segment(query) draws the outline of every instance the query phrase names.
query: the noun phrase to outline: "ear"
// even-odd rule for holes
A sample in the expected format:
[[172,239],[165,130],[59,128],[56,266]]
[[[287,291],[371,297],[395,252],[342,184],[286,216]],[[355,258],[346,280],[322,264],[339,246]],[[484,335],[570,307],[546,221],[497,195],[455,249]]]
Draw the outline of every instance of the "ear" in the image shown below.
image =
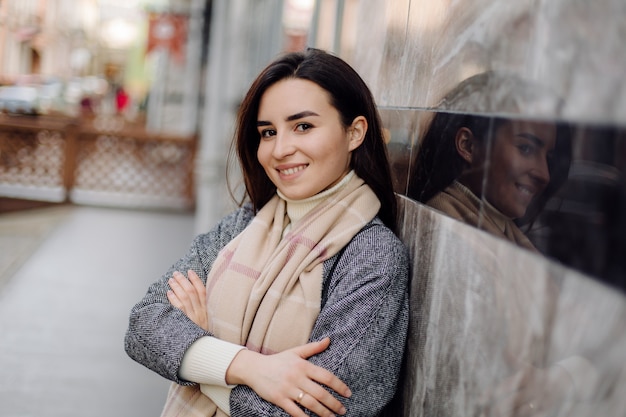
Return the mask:
[[349,151],[352,151],[356,149],[361,145],[365,138],[366,133],[368,128],[368,124],[367,119],[363,116],[357,116],[353,121],[348,130],[349,147]]
[[455,144],[457,152],[467,163],[471,164],[473,159],[474,153],[476,150],[475,139],[471,130],[465,127],[458,129],[455,138]]

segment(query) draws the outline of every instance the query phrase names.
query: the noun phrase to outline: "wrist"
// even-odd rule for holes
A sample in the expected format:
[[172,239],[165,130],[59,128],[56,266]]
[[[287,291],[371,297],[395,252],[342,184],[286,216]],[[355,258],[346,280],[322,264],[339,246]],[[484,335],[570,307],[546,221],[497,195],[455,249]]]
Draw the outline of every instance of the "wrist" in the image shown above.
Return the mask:
[[232,385],[248,385],[246,378],[247,373],[250,369],[254,369],[254,362],[259,353],[245,349],[241,349],[235,356],[226,371],[225,379],[227,384]]

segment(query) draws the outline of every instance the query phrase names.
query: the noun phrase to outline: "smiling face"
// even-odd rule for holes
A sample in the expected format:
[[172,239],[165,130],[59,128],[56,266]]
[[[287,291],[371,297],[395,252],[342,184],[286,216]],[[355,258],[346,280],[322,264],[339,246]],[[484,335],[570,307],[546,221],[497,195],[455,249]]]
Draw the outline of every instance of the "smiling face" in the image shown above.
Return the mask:
[[[496,129],[491,149],[487,149],[483,143],[476,142],[476,148],[472,160],[470,169],[473,174],[466,176],[464,183],[478,196],[483,195],[486,200],[504,214],[513,219],[523,217],[529,205],[533,199],[543,192],[550,180],[548,161],[555,147],[556,133],[556,127],[551,123],[520,121],[511,121],[503,123]],[[484,163],[489,153],[489,162],[485,179]],[[485,182],[485,186],[483,191],[483,178]]]
[[367,129],[367,121],[363,116],[356,117],[351,126],[346,127],[341,123],[340,114],[331,104],[329,94],[315,83],[304,79],[287,78],[274,84],[265,91],[260,102],[257,123],[260,140],[257,156],[259,162],[272,182],[285,197],[296,200],[310,197],[335,185],[349,172],[351,152],[360,145]]

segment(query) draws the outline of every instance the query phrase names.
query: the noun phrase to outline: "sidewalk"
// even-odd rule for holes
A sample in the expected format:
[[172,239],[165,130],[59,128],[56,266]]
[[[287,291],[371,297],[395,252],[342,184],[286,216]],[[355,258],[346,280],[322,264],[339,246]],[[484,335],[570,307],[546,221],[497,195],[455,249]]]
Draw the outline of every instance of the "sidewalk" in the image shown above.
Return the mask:
[[67,206],[0,216],[0,417],[154,417],[160,414],[169,382],[129,359],[124,351],[123,342],[130,308],[145,292],[149,284],[186,251],[193,237],[194,218],[192,214],[170,213]]

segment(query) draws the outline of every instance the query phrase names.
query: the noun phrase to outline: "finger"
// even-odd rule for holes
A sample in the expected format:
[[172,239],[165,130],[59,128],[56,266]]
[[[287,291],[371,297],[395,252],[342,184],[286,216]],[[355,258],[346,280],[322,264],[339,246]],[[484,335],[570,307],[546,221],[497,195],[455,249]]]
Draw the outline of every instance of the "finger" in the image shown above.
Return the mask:
[[[314,381],[331,389],[343,397],[349,398],[352,394],[348,386],[340,379],[329,371],[321,367],[311,364],[313,367],[308,376]],[[322,391],[329,397],[338,402],[330,393],[316,384],[315,384],[321,391],[315,390],[315,392],[319,392],[321,397],[321,392]]]
[[303,395],[299,403],[304,407],[319,416],[332,416],[336,414],[342,415],[345,414],[345,409],[342,404],[335,399],[335,402],[339,403],[339,405],[333,408],[328,407],[316,399],[315,396],[303,391]]
[[327,349],[330,344],[330,338],[326,337],[320,341],[307,343],[307,344],[299,346],[292,350],[304,359],[308,359],[310,357],[314,355],[322,352]]
[[302,409],[298,401],[298,394],[294,394],[294,397],[284,397],[279,401],[275,402],[276,405],[281,408],[286,412],[292,417],[308,417],[306,413]]
[[195,271],[189,269],[188,274],[189,280],[196,292],[198,299],[199,303],[204,310],[206,310],[206,287]]
[[[328,387],[339,394],[345,397],[351,397],[351,392],[349,387],[332,373],[321,367],[311,364],[311,368],[309,376],[311,379]],[[330,344],[330,338],[327,337],[319,341],[308,343],[293,349],[294,352],[304,359],[306,359],[327,349]]]
[[199,311],[202,307],[200,300],[195,288],[187,278],[181,273],[177,271],[174,274],[174,278],[176,282],[184,292],[184,295],[177,292],[177,294],[183,302],[189,303],[189,307],[195,311]]
[[191,294],[195,293],[195,289],[187,277],[180,272],[176,271],[177,272],[174,272],[173,276],[177,282],[184,290],[186,293]]
[[205,285],[196,273],[196,272],[190,269],[189,271],[188,269],[188,276],[189,280],[199,295],[205,295],[206,291],[206,289]]
[[[180,305],[184,307],[192,305],[188,299],[188,296],[184,289],[181,286],[179,282],[176,278],[176,272],[168,281],[169,287],[170,285],[171,290],[179,301]],[[184,308],[178,307],[182,309]]]
[[181,310],[183,310],[183,303],[179,300],[174,291],[170,290],[168,290],[166,294],[169,301],[171,305]]
[[311,381],[311,384],[306,384],[306,388],[302,392],[304,393],[303,398],[300,402],[303,406],[319,415],[324,415],[320,413],[328,414],[330,412],[341,415],[345,414],[346,410],[342,403],[320,385],[316,384]]
[[299,407],[295,400],[285,400],[284,402],[278,403],[276,405],[283,409],[286,412],[292,417],[307,417],[307,416],[303,410]]

